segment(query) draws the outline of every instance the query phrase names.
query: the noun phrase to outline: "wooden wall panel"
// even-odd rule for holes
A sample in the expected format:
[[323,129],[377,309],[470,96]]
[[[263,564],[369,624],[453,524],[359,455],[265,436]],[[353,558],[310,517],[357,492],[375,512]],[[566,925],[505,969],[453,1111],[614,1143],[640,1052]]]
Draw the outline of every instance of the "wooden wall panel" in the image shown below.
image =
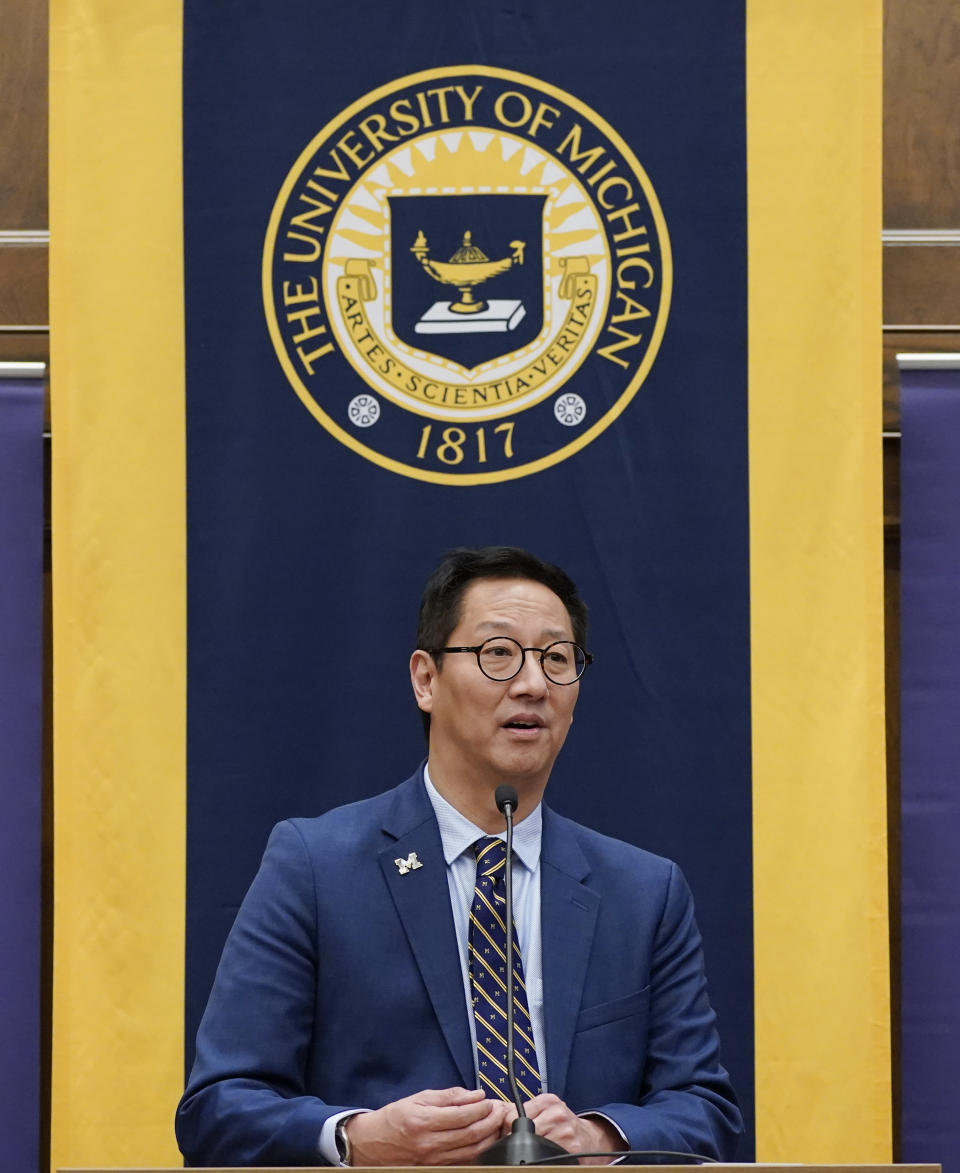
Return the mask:
[[47,114],[48,0],[8,0],[3,5],[0,20],[0,230],[24,230],[46,228],[48,224],[47,179]]
[[884,289],[883,310],[884,322],[889,325],[913,325],[934,324],[942,326],[960,326],[960,232],[956,244],[939,245],[888,245],[883,249]]
[[38,361],[49,362],[49,335],[48,330],[28,331],[0,328],[0,361],[27,362]]
[[46,245],[7,244],[0,246],[0,325],[9,326],[42,325],[48,323],[48,249]]
[[955,0],[885,0],[884,91],[884,219],[886,228],[960,228],[960,4]]

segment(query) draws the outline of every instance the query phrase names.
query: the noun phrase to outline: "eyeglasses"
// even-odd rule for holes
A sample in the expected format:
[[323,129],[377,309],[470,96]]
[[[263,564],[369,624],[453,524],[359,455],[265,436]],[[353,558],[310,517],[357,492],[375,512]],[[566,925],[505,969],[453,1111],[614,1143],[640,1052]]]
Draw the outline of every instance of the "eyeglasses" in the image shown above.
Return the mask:
[[593,656],[573,641],[557,641],[544,648],[524,647],[510,637],[491,637],[479,645],[436,649],[434,656],[443,653],[472,653],[476,655],[479,668],[489,679],[500,682],[510,680],[520,673],[524,667],[526,651],[539,653],[539,663],[546,678],[557,685],[571,685],[581,678],[587,665],[593,662]]

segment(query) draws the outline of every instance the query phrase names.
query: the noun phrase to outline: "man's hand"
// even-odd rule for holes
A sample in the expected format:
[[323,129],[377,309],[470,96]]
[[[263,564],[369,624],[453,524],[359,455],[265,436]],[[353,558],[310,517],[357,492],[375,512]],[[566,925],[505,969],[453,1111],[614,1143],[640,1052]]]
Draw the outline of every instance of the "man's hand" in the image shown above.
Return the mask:
[[[536,1096],[524,1104],[526,1114],[535,1124],[536,1133],[556,1143],[571,1153],[623,1151],[623,1141],[618,1131],[603,1117],[576,1116],[560,1098],[550,1092]],[[580,1165],[600,1165],[609,1163],[616,1158],[597,1157],[581,1159]],[[504,1134],[509,1132],[517,1110],[508,1104]]]
[[480,1089],[469,1090],[457,1087],[440,1090],[425,1090],[371,1112],[356,1115],[347,1120],[344,1128],[351,1147],[351,1165],[359,1166],[466,1165],[499,1138],[508,1104],[486,1098]]

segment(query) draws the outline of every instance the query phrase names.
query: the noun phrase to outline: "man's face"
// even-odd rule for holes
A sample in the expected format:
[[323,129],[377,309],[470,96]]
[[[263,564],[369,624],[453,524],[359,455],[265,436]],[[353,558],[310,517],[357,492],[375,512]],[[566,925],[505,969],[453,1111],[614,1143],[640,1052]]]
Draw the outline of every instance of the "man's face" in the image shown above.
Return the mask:
[[[431,658],[415,652],[414,665],[422,657],[413,676],[419,706],[430,714],[430,761],[457,770],[485,785],[507,781],[545,785],[554,761],[566,738],[579,692],[579,683],[559,685],[546,680],[536,653],[527,653],[521,673],[507,681],[492,681],[480,671],[475,654],[446,654],[439,670]],[[472,646],[496,635],[508,635],[525,647],[544,648],[554,641],[574,639],[570,619],[563,602],[548,587],[532,580],[483,578],[470,583],[462,596],[459,620],[446,646]]]

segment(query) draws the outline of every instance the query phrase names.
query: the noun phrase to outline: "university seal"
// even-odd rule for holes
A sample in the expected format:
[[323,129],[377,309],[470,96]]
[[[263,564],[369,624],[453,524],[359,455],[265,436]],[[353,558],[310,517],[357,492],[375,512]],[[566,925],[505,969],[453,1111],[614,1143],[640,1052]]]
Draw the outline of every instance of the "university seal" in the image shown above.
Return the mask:
[[534,474],[579,452],[624,412],[651,369],[666,326],[673,277],[668,232],[653,186],[631,149],[612,127],[575,97],[532,77],[486,66],[457,66],[406,76],[368,94],[332,119],[305,149],[282,184],[267,228],[262,275],[266,320],[283,372],[310,413],[338,440],[383,468],[422,480],[469,486]]

